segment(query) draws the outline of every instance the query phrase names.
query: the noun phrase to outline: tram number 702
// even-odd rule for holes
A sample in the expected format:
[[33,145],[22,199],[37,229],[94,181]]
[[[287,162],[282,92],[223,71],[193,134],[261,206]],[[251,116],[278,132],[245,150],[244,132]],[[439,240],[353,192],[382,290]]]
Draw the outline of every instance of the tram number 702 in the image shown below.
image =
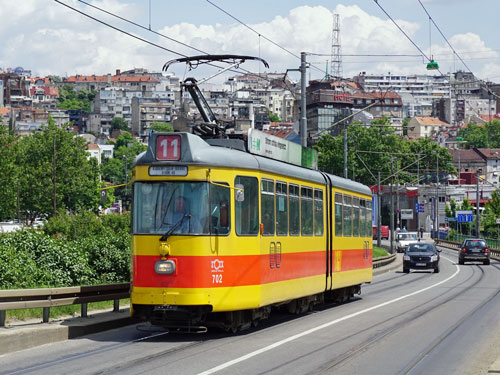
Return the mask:
[[222,276],[224,275],[220,274],[213,274],[212,277],[212,283],[214,284],[218,284],[222,283]]

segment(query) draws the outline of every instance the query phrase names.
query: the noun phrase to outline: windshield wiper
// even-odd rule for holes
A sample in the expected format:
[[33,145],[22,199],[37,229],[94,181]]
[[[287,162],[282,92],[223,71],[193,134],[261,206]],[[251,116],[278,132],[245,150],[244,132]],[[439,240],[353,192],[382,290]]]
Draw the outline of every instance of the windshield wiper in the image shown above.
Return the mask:
[[186,218],[190,218],[191,216],[191,214],[187,213],[183,215],[181,219],[168,230],[159,240],[160,241],[166,241],[171,234],[183,223]]

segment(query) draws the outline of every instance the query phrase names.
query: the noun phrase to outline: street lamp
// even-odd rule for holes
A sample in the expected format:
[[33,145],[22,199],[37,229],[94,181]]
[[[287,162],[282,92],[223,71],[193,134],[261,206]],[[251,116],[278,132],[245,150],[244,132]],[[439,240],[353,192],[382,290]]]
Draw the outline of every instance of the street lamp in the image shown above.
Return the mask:
[[479,177],[482,172],[482,169],[478,169],[476,172],[476,237],[480,237],[480,235],[479,231],[480,225],[479,203]]
[[435,207],[434,224],[435,238],[438,238],[439,210],[439,153],[440,152],[436,151],[436,188]]

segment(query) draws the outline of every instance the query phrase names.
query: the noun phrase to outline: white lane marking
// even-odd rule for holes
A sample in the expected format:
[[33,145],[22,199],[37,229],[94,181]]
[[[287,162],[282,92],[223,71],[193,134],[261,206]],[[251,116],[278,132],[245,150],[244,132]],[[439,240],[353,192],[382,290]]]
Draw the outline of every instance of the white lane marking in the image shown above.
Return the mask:
[[[324,324],[287,338],[267,346],[230,361],[198,374],[199,375],[210,375],[253,357],[271,350],[290,342],[320,330],[331,326],[341,322],[363,314],[389,305],[415,295],[419,294],[436,287],[454,278],[461,270],[455,263],[456,270],[454,274],[438,283],[422,289],[394,299],[351,314]],[[450,259],[443,257],[447,260],[453,263]]]

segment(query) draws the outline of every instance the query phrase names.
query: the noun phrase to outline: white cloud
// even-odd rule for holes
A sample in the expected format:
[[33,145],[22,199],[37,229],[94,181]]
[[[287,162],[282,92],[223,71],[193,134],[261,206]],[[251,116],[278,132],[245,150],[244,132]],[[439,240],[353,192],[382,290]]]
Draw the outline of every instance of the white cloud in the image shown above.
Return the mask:
[[[55,2],[24,0],[19,2],[5,1],[0,9],[0,67],[22,66],[42,75],[51,74],[101,74],[138,67],[159,71],[165,61],[179,57],[129,37],[85,17]],[[390,20],[369,14],[357,5],[349,6],[339,4],[333,11],[321,6],[300,6],[270,20],[249,26],[285,49],[298,56],[303,51],[330,55],[331,50],[333,12],[340,14],[342,51],[343,55],[354,54],[419,54],[415,48]],[[196,25],[184,22],[161,28],[159,32],[211,54],[235,54],[260,55],[270,63],[270,71],[282,71],[300,66],[299,59],[261,37],[239,23]],[[398,62],[402,58],[364,58],[344,57],[343,76],[352,76],[361,71],[372,73],[415,73],[426,74],[425,65],[421,59],[412,59],[408,62]],[[82,4],[75,0],[62,0],[67,4],[158,44],[187,55],[193,55],[201,53],[132,26]],[[124,3],[118,0],[94,0],[92,4],[135,21],[144,11],[143,4]],[[477,34],[469,33],[452,36],[450,41],[457,51],[480,51],[494,53]],[[480,61],[473,65],[483,77],[500,74],[497,64]],[[399,24],[414,41],[419,33],[425,32],[419,24],[397,19]],[[449,48],[443,43],[435,43],[432,48],[433,55],[450,54]],[[323,71],[329,56],[308,56],[308,60],[315,63]],[[242,68],[255,71],[264,69],[256,63],[247,63]],[[312,68],[311,73],[312,78],[322,77],[322,73]],[[428,46],[420,46],[427,54]],[[464,59],[471,56],[464,53]],[[184,73],[182,68],[177,73]]]

